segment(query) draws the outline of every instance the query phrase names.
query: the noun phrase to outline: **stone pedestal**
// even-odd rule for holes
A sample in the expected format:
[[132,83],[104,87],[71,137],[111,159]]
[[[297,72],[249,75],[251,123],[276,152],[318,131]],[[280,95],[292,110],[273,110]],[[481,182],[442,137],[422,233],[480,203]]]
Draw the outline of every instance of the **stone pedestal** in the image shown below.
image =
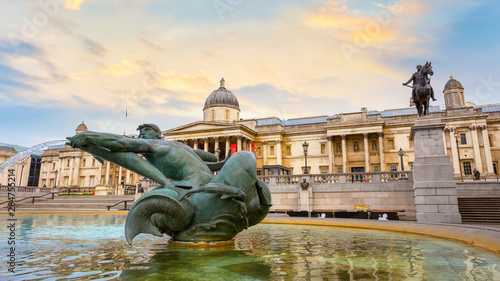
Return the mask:
[[429,117],[422,117],[417,120],[411,130],[411,138],[414,144],[415,158],[413,167],[414,189],[414,194],[416,209],[416,216],[417,222],[444,223],[461,223],[461,216],[458,209],[458,205],[456,187],[456,183],[453,176],[453,169],[449,157],[445,153],[443,137],[443,131],[445,124],[441,122],[441,118]]

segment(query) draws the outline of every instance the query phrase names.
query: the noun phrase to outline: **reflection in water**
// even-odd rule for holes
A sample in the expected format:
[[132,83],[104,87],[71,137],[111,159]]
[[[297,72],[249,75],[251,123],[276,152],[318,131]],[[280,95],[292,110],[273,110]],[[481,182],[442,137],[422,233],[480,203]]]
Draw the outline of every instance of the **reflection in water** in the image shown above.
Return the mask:
[[[496,280],[500,280],[500,254],[449,241],[415,235],[358,229],[284,225],[257,225],[237,235],[234,246],[220,248],[198,249],[185,249],[170,247],[167,238],[158,240],[155,236],[140,235],[132,247],[127,245],[124,238],[125,215],[107,214],[92,215],[33,215],[19,216],[16,241],[17,275],[7,274],[7,258],[2,254],[0,261],[0,279],[17,280],[43,279],[88,280],[92,279],[107,280],[283,280]],[[0,229],[0,236],[7,237],[6,229]],[[0,246],[3,254],[8,245],[3,242]]]

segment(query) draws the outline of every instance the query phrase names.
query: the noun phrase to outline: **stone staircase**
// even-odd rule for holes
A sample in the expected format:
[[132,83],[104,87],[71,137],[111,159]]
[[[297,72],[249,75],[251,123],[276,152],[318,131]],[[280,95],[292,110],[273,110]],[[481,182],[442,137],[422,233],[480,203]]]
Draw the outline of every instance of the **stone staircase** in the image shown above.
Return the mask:
[[[16,202],[16,212],[19,211],[107,211],[107,206],[112,205],[118,201],[134,199],[134,195],[110,195],[103,196],[81,195],[77,196],[55,196],[53,201],[50,195],[42,198],[36,198],[34,205],[30,198],[20,202]],[[111,210],[124,210],[124,203],[121,203],[111,208]],[[133,202],[127,202],[127,210],[132,206]],[[7,207],[5,203],[0,208],[6,210]]]
[[462,217],[462,223],[467,224],[496,224],[500,225],[500,197],[492,197],[490,198],[458,198],[459,211]]

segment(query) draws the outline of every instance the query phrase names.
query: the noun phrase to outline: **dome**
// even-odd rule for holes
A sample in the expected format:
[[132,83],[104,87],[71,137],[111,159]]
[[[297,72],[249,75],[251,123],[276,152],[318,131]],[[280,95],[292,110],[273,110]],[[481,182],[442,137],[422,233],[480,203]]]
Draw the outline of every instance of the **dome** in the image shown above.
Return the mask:
[[88,129],[86,125],[85,125],[83,121],[82,122],[76,129],[77,134],[79,132],[88,131]]
[[225,88],[225,80],[222,78],[220,82],[220,88],[212,92],[208,97],[205,102],[204,110],[207,108],[211,107],[222,106],[232,107],[238,110],[240,110],[239,105],[239,103],[235,95],[230,91]]
[[444,88],[443,93],[448,90],[455,89],[464,89],[461,83],[453,78],[453,76],[450,76],[450,80],[446,83]]

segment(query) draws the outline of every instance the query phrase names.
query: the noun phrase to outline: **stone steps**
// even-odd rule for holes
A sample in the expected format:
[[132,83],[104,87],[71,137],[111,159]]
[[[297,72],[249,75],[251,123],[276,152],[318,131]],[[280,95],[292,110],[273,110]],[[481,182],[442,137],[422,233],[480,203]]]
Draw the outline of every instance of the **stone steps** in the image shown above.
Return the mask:
[[462,222],[465,223],[490,224],[500,224],[500,198],[458,198],[459,211],[462,217]]

